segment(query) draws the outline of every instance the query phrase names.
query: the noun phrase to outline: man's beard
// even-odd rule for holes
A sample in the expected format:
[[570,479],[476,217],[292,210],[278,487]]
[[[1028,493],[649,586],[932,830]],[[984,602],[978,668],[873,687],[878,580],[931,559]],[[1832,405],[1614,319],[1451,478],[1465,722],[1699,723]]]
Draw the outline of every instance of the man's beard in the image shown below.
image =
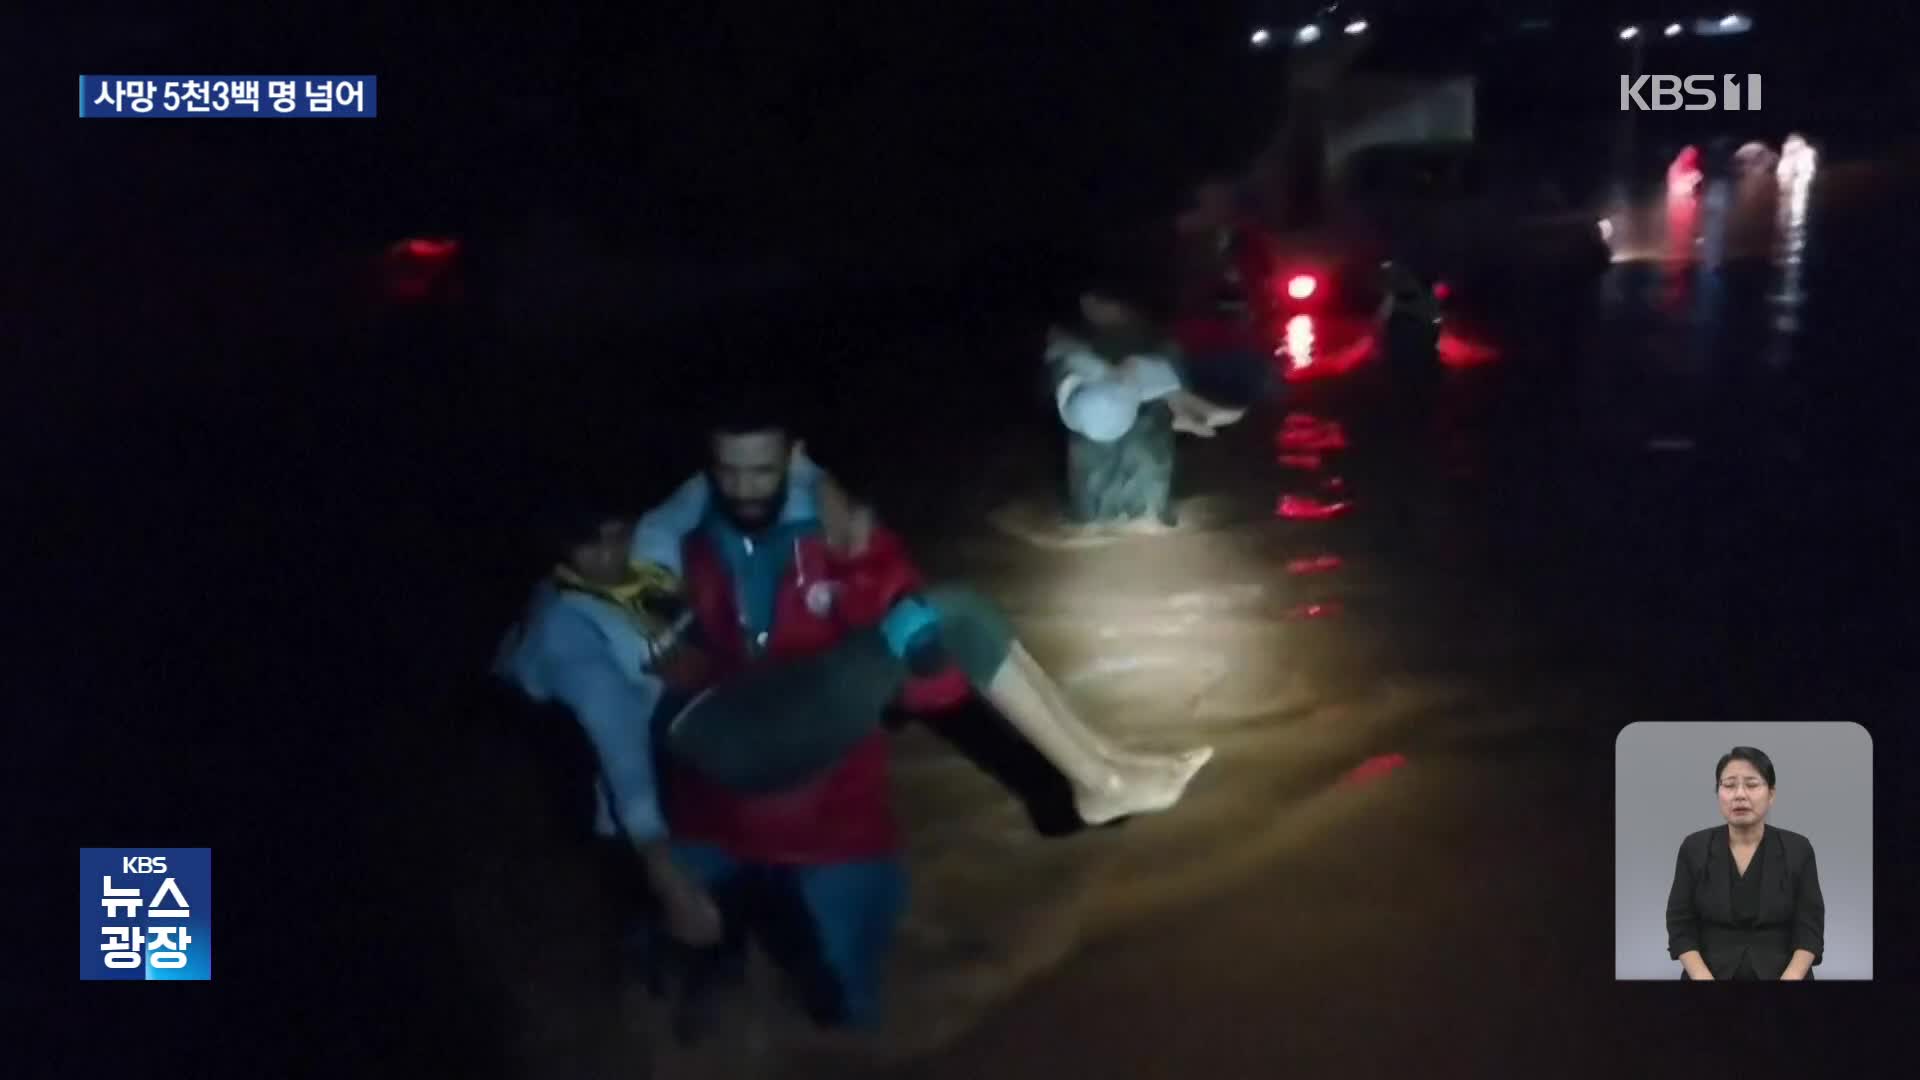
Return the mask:
[[779,488],[767,498],[748,502],[732,499],[716,492],[716,504],[722,515],[738,530],[744,533],[757,533],[765,531],[774,525],[785,507],[788,496],[788,486],[783,482]]

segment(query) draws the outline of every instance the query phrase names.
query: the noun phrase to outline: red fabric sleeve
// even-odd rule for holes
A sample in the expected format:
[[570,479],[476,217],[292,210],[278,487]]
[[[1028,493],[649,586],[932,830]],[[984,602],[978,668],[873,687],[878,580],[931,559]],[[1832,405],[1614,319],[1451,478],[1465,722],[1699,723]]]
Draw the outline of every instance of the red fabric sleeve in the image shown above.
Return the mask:
[[898,535],[877,525],[865,550],[852,557],[829,552],[829,573],[842,587],[836,602],[841,619],[849,628],[860,629],[876,625],[899,597],[921,588],[922,577]]
[[[876,625],[897,600],[924,587],[924,579],[898,535],[882,527],[876,527],[864,552],[853,557],[829,556],[831,574],[844,585],[837,602],[841,618],[848,627],[858,629]],[[954,665],[930,677],[908,679],[898,703],[909,712],[922,713],[957,707],[974,692],[963,670]]]

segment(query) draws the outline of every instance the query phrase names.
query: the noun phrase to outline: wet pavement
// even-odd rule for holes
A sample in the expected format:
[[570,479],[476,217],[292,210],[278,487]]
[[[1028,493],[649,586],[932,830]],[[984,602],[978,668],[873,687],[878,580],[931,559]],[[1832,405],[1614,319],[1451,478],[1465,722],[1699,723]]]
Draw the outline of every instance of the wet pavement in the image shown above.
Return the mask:
[[[1847,308],[1806,315],[1807,250],[1819,244],[1818,200],[1762,258],[1619,260],[1591,290],[1529,299],[1530,317],[1489,320],[1466,344],[1479,362],[1458,365],[1411,457],[1354,380],[1315,381],[1213,443],[1183,445],[1184,527],[1169,535],[1095,541],[1046,527],[1043,430],[1008,432],[969,487],[1002,503],[951,509],[946,527],[916,530],[930,569],[975,583],[1005,604],[1033,652],[1099,725],[1140,746],[1211,742],[1219,753],[1175,811],[1092,832],[1042,829],[1046,782],[1016,768],[993,774],[954,751],[956,725],[992,723],[976,715],[900,735],[897,791],[911,830],[916,899],[901,937],[889,1029],[870,1040],[811,1040],[764,1003],[737,1045],[664,1055],[661,1075],[1056,1076],[1067,1070],[1131,1076],[1494,1075],[1516,1065],[1572,1075],[1681,1075],[1722,1061],[1723,1047],[1688,1035],[1721,1014],[1612,982],[1610,834],[1612,736],[1628,722],[1651,719],[1874,719],[1877,704],[1837,659],[1836,581],[1808,566],[1833,524],[1825,421],[1807,398],[1805,366],[1842,360],[1817,328]],[[1742,1029],[1751,1049],[1792,1057],[1801,1014]]]

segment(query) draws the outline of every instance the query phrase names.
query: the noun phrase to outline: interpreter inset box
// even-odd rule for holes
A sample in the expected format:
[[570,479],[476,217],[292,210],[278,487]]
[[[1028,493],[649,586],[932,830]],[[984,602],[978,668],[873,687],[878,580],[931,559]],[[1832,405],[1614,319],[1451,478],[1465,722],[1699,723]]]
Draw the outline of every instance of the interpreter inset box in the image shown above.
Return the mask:
[[1872,738],[1865,728],[1851,722],[1777,722],[1632,723],[1617,736],[1615,779],[1615,967],[1617,980],[1758,981],[1872,979],[1873,890]]

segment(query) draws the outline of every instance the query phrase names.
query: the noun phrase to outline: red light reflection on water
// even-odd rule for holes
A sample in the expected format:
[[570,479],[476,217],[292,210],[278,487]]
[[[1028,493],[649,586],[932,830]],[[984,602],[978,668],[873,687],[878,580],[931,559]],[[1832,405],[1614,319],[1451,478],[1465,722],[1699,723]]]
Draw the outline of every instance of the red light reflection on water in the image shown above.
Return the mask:
[[1323,555],[1315,557],[1310,557],[1291,560],[1287,565],[1288,573],[1295,575],[1306,575],[1330,572],[1339,569],[1342,565],[1341,557],[1334,555]]
[[1339,424],[1330,422],[1323,425],[1312,427],[1287,427],[1275,436],[1280,449],[1290,453],[1312,452],[1347,449],[1348,445],[1345,433]]
[[1405,756],[1399,753],[1389,753],[1367,759],[1346,774],[1341,781],[1344,785],[1355,786],[1373,782],[1407,763]]
[[1277,516],[1293,520],[1326,520],[1343,514],[1351,508],[1351,504],[1344,501],[1326,502],[1309,495],[1285,494],[1280,497],[1276,512]]
[[1341,613],[1343,607],[1336,601],[1326,601],[1297,606],[1288,612],[1285,618],[1291,621],[1297,621],[1335,617]]
[[1450,368],[1464,368],[1477,366],[1488,363],[1498,358],[1498,350],[1481,342],[1472,341],[1443,328],[1438,341],[1438,355],[1443,365]]

